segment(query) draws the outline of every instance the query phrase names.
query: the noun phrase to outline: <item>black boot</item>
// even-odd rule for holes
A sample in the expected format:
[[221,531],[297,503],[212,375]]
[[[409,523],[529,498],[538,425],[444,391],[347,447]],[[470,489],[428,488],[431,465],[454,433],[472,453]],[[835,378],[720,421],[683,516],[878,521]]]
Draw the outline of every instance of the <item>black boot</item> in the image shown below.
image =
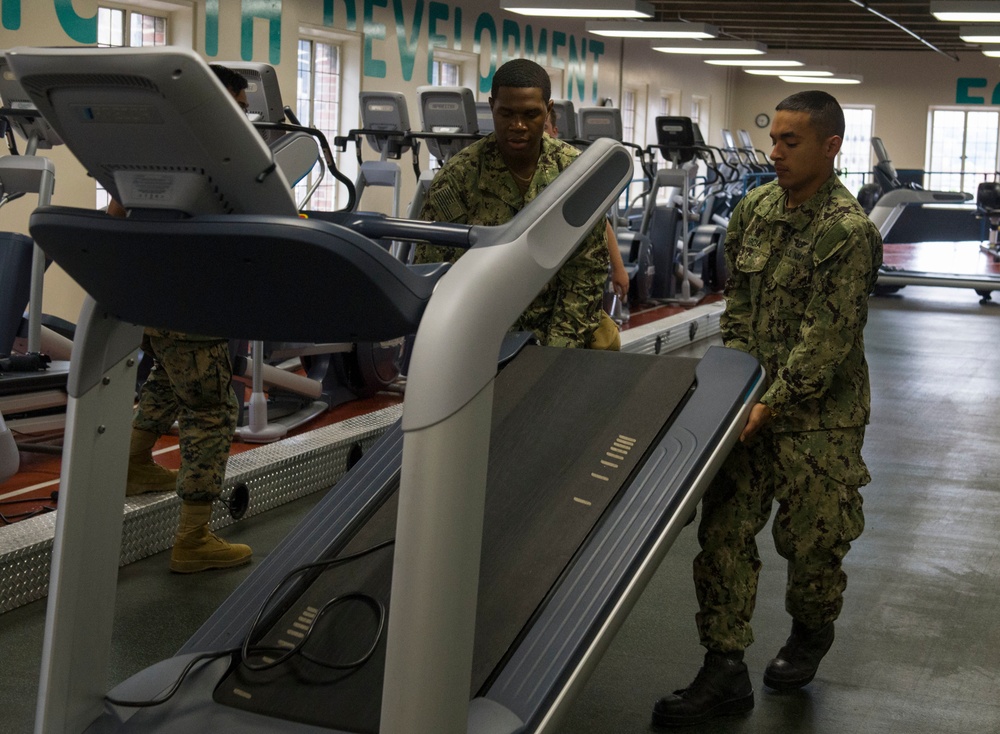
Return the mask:
[[753,691],[742,651],[720,653],[709,650],[706,654],[704,663],[694,681],[687,687],[657,701],[653,706],[652,721],[655,726],[679,726],[697,724],[718,716],[745,713],[754,707]]
[[817,630],[810,630],[796,620],[793,620],[792,631],[784,646],[779,652],[776,658],[772,659],[765,670],[764,679],[765,685],[776,690],[791,690],[801,688],[813,680],[820,662],[834,642],[834,622],[829,623]]

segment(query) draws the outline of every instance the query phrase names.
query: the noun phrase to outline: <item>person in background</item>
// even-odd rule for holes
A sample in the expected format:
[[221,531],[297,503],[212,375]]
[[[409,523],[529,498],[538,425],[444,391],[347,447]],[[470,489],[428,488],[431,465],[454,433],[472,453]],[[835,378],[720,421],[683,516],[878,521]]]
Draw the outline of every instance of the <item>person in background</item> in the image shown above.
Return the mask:
[[[222,491],[226,467],[238,413],[238,403],[231,388],[232,372],[227,340],[160,329],[145,328],[141,348],[154,359],[153,366],[141,389],[132,427],[126,495],[131,496],[152,492],[175,490],[182,500],[179,523],[170,560],[170,571],[185,573],[239,566],[250,562],[253,553],[248,545],[228,543],[209,530],[212,506]],[[169,431],[176,420],[178,425],[181,468],[176,474],[153,461],[152,450],[157,439]],[[211,65],[212,69],[243,111],[248,110],[246,78],[221,65]],[[124,217],[128,213],[113,199],[108,208],[109,215]]]
[[752,190],[734,209],[724,247],[730,274],[720,326],[724,345],[753,354],[766,370],[768,388],[751,411],[738,443],[703,498],[698,538],[702,550],[694,561],[694,579],[699,608],[696,620],[705,654],[704,664],[691,685],[654,703],[652,721],[659,726],[695,725],[716,716],[750,711],[754,704],[753,689],[743,655],[754,639],[751,625],[761,565],[755,538],[767,523],[775,500],[778,507],[771,530],[779,554],[787,560],[785,607],[792,618],[791,635],[764,672],[764,685],[776,690],[795,690],[811,682],[834,640],[834,623],[841,612],[847,579],[841,563],[864,526],[860,488],[871,480],[861,453],[871,405],[863,332],[883,250],[878,231],[833,171],[846,126],[838,100],[823,91],[805,91],[779,102],[770,133],[777,180]]
[[[542,67],[528,59],[515,59],[504,64],[494,73],[490,102],[496,131],[463,149],[449,160],[435,176],[420,215],[424,220],[493,226],[506,223],[552,181],[580,154],[574,147],[544,135],[544,125],[552,107],[550,79]],[[609,267],[606,220],[598,223],[570,258],[521,315],[513,328],[533,332],[541,345],[586,348],[613,348],[620,340],[616,327],[609,319],[612,329],[600,329],[604,288]],[[462,253],[451,248],[423,245],[416,248],[417,263],[453,261]]]
[[[611,266],[611,283],[615,293],[622,302],[626,300],[629,289],[629,278],[624,266],[620,250],[613,226],[608,221],[606,236],[607,236],[609,257]],[[559,137],[557,113],[553,106],[544,126],[544,132],[555,139]]]

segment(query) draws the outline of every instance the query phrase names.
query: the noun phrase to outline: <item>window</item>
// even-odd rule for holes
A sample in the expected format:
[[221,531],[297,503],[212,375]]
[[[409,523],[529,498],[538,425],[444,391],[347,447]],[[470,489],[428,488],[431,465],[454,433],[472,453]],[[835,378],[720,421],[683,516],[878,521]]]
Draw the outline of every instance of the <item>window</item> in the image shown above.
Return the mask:
[[[300,39],[298,43],[296,114],[301,124],[319,129],[330,142],[339,132],[341,93],[341,54],[339,45],[317,40]],[[336,210],[339,189],[332,175],[328,174],[322,180],[309,202],[309,208],[324,211]],[[316,182],[318,166],[296,186],[295,196],[297,201],[301,201]]]
[[460,86],[460,68],[459,64],[446,61],[435,58],[432,62],[432,86]]
[[[97,46],[102,47],[128,47],[161,46],[167,45],[167,18],[114,7],[99,6],[97,15],[98,21],[98,37]],[[110,201],[110,194],[98,183],[96,187],[96,206],[100,209],[107,207]]]
[[961,191],[975,192],[978,184],[996,171],[997,165],[999,111],[995,109],[952,109],[931,109],[930,131],[925,180],[925,187],[932,190]]
[[621,112],[622,118],[622,128],[623,140],[629,142],[635,142],[636,138],[635,119],[636,121],[636,94],[634,90],[630,89],[625,89],[623,93]]
[[98,37],[97,46],[102,47],[125,47],[162,46],[167,44],[166,34],[167,18],[118,8],[100,6],[98,10]]
[[859,107],[844,105],[843,109],[846,123],[842,146],[835,165],[841,172],[841,180],[848,189],[856,194],[865,182],[872,169],[872,154],[871,141],[873,126],[873,115],[874,111],[872,107]]
[[691,118],[693,123],[697,124],[704,139],[707,142],[709,138],[710,106],[710,98],[693,94],[691,102]]

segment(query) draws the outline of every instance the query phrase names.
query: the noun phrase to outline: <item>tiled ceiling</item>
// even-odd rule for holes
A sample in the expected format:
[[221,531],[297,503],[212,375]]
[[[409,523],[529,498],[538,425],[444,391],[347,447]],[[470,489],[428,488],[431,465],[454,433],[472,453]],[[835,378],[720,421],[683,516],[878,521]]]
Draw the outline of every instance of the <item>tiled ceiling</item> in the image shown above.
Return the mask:
[[[927,43],[949,56],[975,50],[959,38],[959,24],[938,21],[929,13],[930,0],[872,0],[858,4],[849,0],[804,1],[796,0],[648,0],[656,8],[658,21],[685,21],[710,23],[722,29],[725,36],[766,43],[770,51],[805,49],[878,50],[935,52]],[[925,40],[927,44],[910,34],[907,30]]]

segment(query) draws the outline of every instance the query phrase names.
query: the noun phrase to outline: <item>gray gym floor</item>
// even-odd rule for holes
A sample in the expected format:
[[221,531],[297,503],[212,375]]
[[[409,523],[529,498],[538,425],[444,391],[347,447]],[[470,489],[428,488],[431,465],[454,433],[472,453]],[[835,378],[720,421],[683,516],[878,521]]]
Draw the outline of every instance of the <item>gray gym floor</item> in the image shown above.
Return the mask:
[[[800,692],[778,695],[756,684],[756,709],[750,714],[684,730],[703,732],[846,734],[1000,733],[1000,403],[1000,304],[981,306],[972,291],[907,287],[896,297],[873,299],[867,339],[875,405],[864,452],[874,480],[864,492],[867,528],[846,560],[850,582],[836,640],[815,681]],[[563,734],[648,732],[650,706],[656,698],[691,681],[704,651],[697,645],[690,563],[697,547],[692,527],[683,532],[561,727]],[[121,569],[111,684],[172,653],[250,569],[180,576],[167,573],[165,552]],[[32,730],[45,605],[43,601],[0,615],[0,731],[18,733]],[[764,568],[755,621],[756,640],[746,658],[755,682],[787,635],[790,622],[783,608],[783,567],[765,530],[760,539]],[[310,497],[238,523],[223,532],[229,539],[250,543],[260,560],[318,498]]]

